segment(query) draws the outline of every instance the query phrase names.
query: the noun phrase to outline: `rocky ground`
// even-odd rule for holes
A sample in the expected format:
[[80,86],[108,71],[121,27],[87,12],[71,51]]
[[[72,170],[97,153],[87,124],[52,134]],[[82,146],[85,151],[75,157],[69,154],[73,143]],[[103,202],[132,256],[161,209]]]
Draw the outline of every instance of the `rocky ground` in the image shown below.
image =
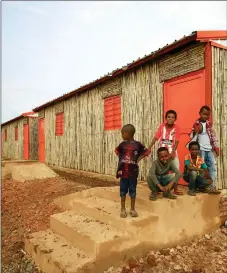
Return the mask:
[[[85,177],[74,174],[67,174],[63,172],[59,172],[60,177],[42,180],[22,182],[18,182],[8,179],[2,181],[2,262],[1,267],[3,273],[41,273],[26,256],[24,250],[24,237],[29,233],[45,229],[49,227],[49,215],[60,212],[59,208],[52,201],[58,197],[91,187],[104,186],[112,186],[117,185],[115,180],[111,181],[100,180],[96,177]],[[180,272],[203,272],[208,273],[223,272],[227,272],[227,229],[223,228],[215,232],[200,239],[193,241],[186,245],[171,249],[167,249],[156,252],[150,252],[147,257],[138,261],[132,257],[125,266],[121,266],[117,268],[110,268],[105,273],[133,273]]]
[[74,175],[74,176],[61,172],[60,176],[56,178],[23,182],[14,181],[10,179],[6,179],[2,181],[2,259],[1,268],[3,273],[38,273],[38,270],[26,256],[23,250],[24,248],[24,238],[30,233],[49,228],[50,215],[61,212],[59,208],[53,203],[53,200],[61,196],[86,189],[91,187],[106,186],[112,186],[117,185],[116,181],[106,181],[91,177],[88,178]]
[[227,228],[222,227],[211,234],[207,234],[202,238],[190,242],[190,243],[174,248],[157,251],[151,251],[145,258],[138,260],[132,256],[127,263],[123,266],[115,268],[110,268],[103,273],[165,273],[184,273],[188,272],[195,273],[227,273]]

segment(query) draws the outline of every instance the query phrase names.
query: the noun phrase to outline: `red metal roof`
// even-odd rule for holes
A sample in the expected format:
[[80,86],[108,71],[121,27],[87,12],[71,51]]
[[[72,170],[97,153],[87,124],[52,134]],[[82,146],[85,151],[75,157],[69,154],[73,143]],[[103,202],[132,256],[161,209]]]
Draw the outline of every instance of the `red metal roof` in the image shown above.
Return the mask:
[[136,60],[126,65],[121,68],[113,70],[112,72],[105,75],[94,81],[89,83],[61,96],[44,104],[33,109],[36,112],[46,107],[61,101],[76,94],[77,93],[88,90],[93,88],[99,84],[105,82],[111,78],[115,77],[121,74],[125,73],[126,69],[128,71],[134,68],[144,64],[150,61],[155,58],[159,57],[162,55],[172,51],[175,49],[194,41],[209,41],[212,39],[227,39],[227,30],[218,30],[216,31],[195,31],[191,33],[191,34],[173,42],[172,44],[168,44],[164,47],[160,48],[156,51],[150,53],[150,54]]
[[24,117],[30,117],[28,116],[35,117],[31,115],[37,114],[34,112],[25,112],[27,113],[22,113],[21,115],[14,118],[8,121],[6,121],[6,122],[1,124],[1,126],[3,126],[15,121],[16,121]]

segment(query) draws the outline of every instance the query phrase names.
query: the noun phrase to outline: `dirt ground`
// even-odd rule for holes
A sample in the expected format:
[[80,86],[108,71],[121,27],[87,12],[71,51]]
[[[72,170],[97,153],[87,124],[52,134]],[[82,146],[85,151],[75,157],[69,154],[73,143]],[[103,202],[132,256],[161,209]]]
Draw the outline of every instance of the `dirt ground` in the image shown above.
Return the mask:
[[[41,180],[23,182],[19,182],[8,179],[2,181],[2,263],[1,265],[3,273],[38,273],[38,270],[26,256],[23,250],[25,236],[29,233],[45,229],[49,227],[49,216],[60,211],[58,207],[53,204],[53,200],[61,196],[92,187],[117,185],[116,180],[110,181],[101,180],[96,177],[86,177],[73,173],[66,173],[62,171],[57,171],[60,177]],[[130,270],[126,268],[111,268],[105,272],[111,273],[128,272],[144,273],[163,272],[204,272],[208,273],[221,272],[227,272],[227,235],[219,230],[208,236],[199,240],[194,241],[184,246],[179,246],[174,249],[169,249],[158,252],[151,252],[148,257],[136,262],[136,267]]]

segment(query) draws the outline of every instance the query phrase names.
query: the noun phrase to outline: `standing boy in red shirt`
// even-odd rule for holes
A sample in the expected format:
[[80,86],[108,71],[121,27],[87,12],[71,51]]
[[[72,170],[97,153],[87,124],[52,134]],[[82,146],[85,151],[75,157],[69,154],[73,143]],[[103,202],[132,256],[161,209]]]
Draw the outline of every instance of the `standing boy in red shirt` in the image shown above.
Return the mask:
[[120,188],[121,206],[121,210],[120,217],[124,218],[127,217],[127,214],[125,206],[126,195],[129,191],[129,195],[131,198],[131,208],[130,213],[131,217],[137,217],[138,215],[135,209],[136,191],[137,185],[137,181],[139,170],[138,162],[144,157],[149,154],[148,148],[147,150],[144,145],[139,142],[134,140],[135,128],[132,124],[127,124],[122,127],[121,132],[123,140],[115,150],[115,153],[118,155],[119,159],[117,173],[117,178],[120,178]]
[[[180,133],[179,127],[175,124],[175,122],[177,118],[177,113],[173,110],[168,110],[165,115],[166,123],[161,124],[158,129],[148,149],[150,152],[152,147],[156,142],[157,141],[159,141],[159,147],[166,147],[168,150],[171,158],[176,168],[179,169],[179,161],[177,152],[177,148],[179,143]],[[174,190],[174,194],[179,195],[183,195],[183,192],[180,191],[177,184],[175,184]]]

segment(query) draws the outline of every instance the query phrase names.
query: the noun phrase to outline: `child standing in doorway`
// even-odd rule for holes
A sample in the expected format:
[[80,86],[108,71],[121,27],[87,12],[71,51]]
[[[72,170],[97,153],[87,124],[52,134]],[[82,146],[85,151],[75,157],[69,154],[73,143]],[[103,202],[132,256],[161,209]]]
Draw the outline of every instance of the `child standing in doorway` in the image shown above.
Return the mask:
[[202,158],[205,162],[208,167],[209,172],[212,179],[212,187],[213,191],[216,191],[215,183],[216,177],[216,162],[214,154],[219,157],[219,150],[217,138],[216,139],[215,133],[212,127],[212,123],[209,120],[211,112],[211,109],[207,106],[202,106],[199,112],[200,117],[193,125],[192,131],[190,135],[191,139],[198,142],[200,146],[200,154]]
[[[177,169],[179,169],[180,166],[177,152],[177,148],[179,143],[180,133],[179,127],[175,124],[176,118],[177,120],[177,115],[176,111],[172,110],[168,110],[165,115],[166,122],[160,125],[148,149],[151,153],[151,149],[156,142],[157,140],[159,143],[159,147],[166,147],[168,150],[170,158]],[[179,195],[183,195],[183,192],[179,191],[177,183],[174,186],[174,194]]]
[[135,209],[136,191],[137,185],[137,181],[139,170],[138,162],[145,156],[149,155],[149,151],[145,147],[145,146],[138,141],[134,140],[135,128],[132,124],[127,124],[122,127],[121,132],[123,140],[115,150],[115,153],[118,155],[119,159],[117,173],[117,178],[120,178],[120,188],[121,206],[121,210],[120,217],[125,218],[127,217],[127,214],[125,206],[126,195],[129,191],[129,195],[131,198],[131,208],[130,213],[131,217],[137,217],[138,215]]

